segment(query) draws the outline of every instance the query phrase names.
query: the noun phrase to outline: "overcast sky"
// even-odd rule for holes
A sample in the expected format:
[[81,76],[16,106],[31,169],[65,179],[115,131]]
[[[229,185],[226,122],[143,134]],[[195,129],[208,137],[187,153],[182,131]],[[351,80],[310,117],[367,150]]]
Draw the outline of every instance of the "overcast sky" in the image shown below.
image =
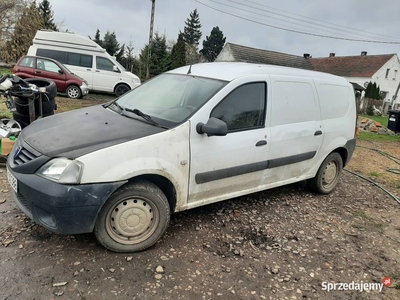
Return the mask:
[[[400,0],[383,0],[379,1],[363,0],[286,0],[275,1],[255,0],[198,0],[221,11],[214,10],[193,0],[156,0],[155,19],[155,31],[166,35],[167,40],[176,40],[179,32],[184,29],[184,22],[189,16],[190,12],[197,8],[200,15],[203,36],[199,47],[214,26],[219,26],[229,42],[252,47],[293,54],[301,56],[305,53],[309,53],[314,57],[328,56],[333,51],[337,56],[358,55],[363,51],[367,51],[368,55],[377,54],[397,53],[400,57],[400,44],[395,45],[374,43],[356,42],[312,36],[276,29],[228,15],[221,12],[228,12],[256,22],[303,32],[343,38],[380,41],[400,41]],[[97,27],[103,36],[107,30],[115,31],[120,44],[132,41],[137,55],[148,40],[151,9],[151,0],[50,0],[56,23],[62,23],[62,29],[72,31],[78,34],[94,36]]]

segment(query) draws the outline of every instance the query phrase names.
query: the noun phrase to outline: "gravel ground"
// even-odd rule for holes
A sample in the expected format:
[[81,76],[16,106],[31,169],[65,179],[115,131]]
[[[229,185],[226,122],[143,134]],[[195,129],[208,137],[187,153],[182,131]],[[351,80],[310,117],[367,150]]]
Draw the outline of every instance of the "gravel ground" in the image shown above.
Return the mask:
[[[399,261],[400,257],[400,206],[378,189],[350,174],[344,173],[337,188],[330,196],[311,195],[304,182],[238,198],[173,215],[166,235],[152,248],[144,252],[128,255],[109,252],[99,245],[92,234],[65,236],[54,234],[34,224],[22,214],[10,198],[4,169],[0,169],[1,196],[0,205],[0,299],[400,299],[400,290],[394,287],[400,283]],[[322,291],[322,282],[365,283],[381,283],[384,276],[390,276],[393,280],[391,287],[384,287],[382,292],[372,291]]]

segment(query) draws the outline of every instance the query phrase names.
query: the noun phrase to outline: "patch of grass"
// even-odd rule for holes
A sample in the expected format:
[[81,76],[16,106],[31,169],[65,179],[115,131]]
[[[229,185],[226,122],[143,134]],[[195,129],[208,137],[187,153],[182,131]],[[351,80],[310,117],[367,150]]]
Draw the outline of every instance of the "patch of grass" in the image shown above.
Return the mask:
[[400,283],[398,283],[393,287],[396,289],[400,290]]
[[380,123],[384,126],[387,127],[388,123],[388,117],[380,116],[374,116],[362,115],[358,115],[363,118],[367,118],[371,119]]
[[388,277],[392,278],[394,280],[399,280],[400,278],[400,273],[389,273]]
[[12,73],[12,68],[4,68],[0,67],[0,76],[4,74],[8,74],[11,75]]
[[381,134],[368,132],[360,131],[357,137],[358,139],[363,140],[381,141],[385,142],[386,141],[400,141],[400,135],[395,135]]
[[11,118],[13,117],[12,113],[8,110],[5,103],[6,99],[4,97],[0,96],[0,119],[5,118]]
[[369,219],[369,216],[363,211],[353,211],[353,216],[358,217],[364,218],[365,219]]
[[383,174],[375,171],[370,172],[368,175],[374,177],[378,177],[383,176]]

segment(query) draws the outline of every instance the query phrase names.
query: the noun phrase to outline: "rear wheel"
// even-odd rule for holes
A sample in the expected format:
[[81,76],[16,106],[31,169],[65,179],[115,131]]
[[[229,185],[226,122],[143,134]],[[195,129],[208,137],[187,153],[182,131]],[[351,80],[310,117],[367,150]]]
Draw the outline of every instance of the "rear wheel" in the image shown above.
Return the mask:
[[118,252],[137,252],[150,247],[162,236],[168,226],[170,217],[170,209],[168,201],[162,191],[155,184],[145,181],[140,181],[122,187],[110,197],[101,210],[97,219],[94,232],[97,239],[103,246],[110,250]]
[[130,87],[125,84],[120,84],[116,86],[115,91],[115,95],[118,97],[122,96],[124,94],[130,90]]
[[78,99],[82,97],[82,93],[79,87],[75,85],[71,85],[67,87],[66,92],[67,96],[70,98],[74,99]]
[[307,180],[307,184],[311,191],[322,194],[327,194],[331,192],[336,186],[339,180],[340,175],[343,168],[343,162],[342,158],[339,153],[334,152],[328,155],[321,165],[315,177]]

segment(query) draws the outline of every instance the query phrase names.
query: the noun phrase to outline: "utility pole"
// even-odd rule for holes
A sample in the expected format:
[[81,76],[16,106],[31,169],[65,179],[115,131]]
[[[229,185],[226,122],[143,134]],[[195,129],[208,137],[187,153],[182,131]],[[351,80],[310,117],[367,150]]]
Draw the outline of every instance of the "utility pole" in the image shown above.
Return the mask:
[[151,46],[153,35],[154,20],[155,8],[155,0],[150,0],[152,3],[152,8],[150,26],[149,40],[148,47],[147,65],[146,72],[146,79],[149,79],[150,75],[149,68],[149,64],[151,56]]

